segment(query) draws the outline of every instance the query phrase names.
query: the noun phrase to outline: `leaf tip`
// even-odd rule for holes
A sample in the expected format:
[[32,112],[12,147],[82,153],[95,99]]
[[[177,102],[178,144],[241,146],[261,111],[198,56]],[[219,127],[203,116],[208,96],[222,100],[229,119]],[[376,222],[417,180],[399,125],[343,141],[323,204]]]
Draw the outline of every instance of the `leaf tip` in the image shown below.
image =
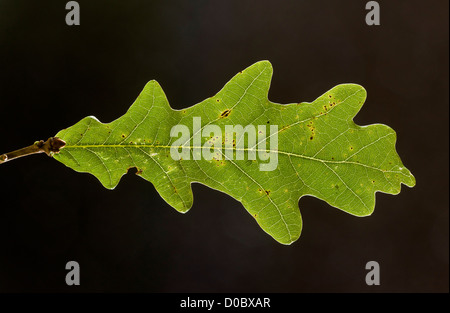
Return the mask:
[[[260,68],[258,69],[264,68],[262,69],[267,70],[268,69],[270,73],[273,73],[273,67],[270,61],[266,60],[262,60],[260,61],[259,61],[250,66],[245,70],[247,70],[251,68]],[[240,73],[242,73],[241,71]]]
[[162,88],[160,84],[154,79],[153,79],[149,81],[145,84],[143,91],[141,93],[145,91],[151,91],[152,94],[156,88],[157,91],[158,89],[162,90]]
[[261,60],[258,62],[256,62],[266,66],[272,67],[272,65],[270,61],[268,60]]
[[342,86],[346,87],[349,92],[350,93],[354,95],[358,95],[358,97],[362,100],[362,104],[367,97],[367,91],[362,85],[355,83],[348,83],[346,84],[342,84]]
[[416,179],[414,175],[408,170],[408,180],[403,182],[407,187],[411,188],[415,187],[416,183]]
[[151,80],[146,84],[149,85],[156,85],[160,86],[160,85],[157,80],[153,79]]
[[300,237],[300,233],[295,235],[289,236],[289,238],[285,240],[283,239],[274,239],[278,242],[282,244],[287,246],[291,245],[297,241]]

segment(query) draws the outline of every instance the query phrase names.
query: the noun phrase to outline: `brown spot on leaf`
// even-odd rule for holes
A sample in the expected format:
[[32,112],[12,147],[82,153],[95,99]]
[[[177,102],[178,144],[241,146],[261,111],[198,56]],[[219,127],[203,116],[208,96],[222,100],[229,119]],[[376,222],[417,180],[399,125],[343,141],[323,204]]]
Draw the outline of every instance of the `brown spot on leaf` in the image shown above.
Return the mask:
[[223,118],[228,117],[231,111],[230,109],[227,109],[221,113],[220,117]]

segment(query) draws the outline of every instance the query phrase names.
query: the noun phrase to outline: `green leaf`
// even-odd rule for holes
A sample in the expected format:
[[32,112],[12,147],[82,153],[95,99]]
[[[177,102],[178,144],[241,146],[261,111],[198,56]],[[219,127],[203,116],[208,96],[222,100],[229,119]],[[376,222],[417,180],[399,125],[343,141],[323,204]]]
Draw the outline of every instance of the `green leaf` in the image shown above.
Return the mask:
[[[223,192],[240,201],[263,229],[280,243],[290,244],[299,238],[302,228],[302,222],[297,200],[303,196],[310,195],[326,201],[330,205],[357,216],[368,216],[374,211],[376,191],[393,194],[400,193],[401,183],[411,187],[415,185],[415,179],[402,163],[395,149],[396,134],[390,127],[379,124],[358,127],[352,120],[366,99],[366,92],[361,86],[353,84],[338,85],[311,103],[277,104],[267,100],[272,74],[272,65],[262,60],[233,77],[216,95],[186,109],[172,110],[162,89],[156,81],[150,81],[126,114],[111,123],[103,124],[94,117],[87,117],[71,127],[60,131],[56,136],[66,141],[66,146],[54,158],[78,172],[86,172],[95,175],[106,188],[113,189],[132,166],[138,169],[137,175],[151,182],[162,197],[179,212],[187,212],[194,202],[190,183],[197,182]],[[253,125],[258,132],[267,126],[262,138],[268,138],[265,146],[255,146],[250,137],[240,133],[234,138],[226,137],[226,125]],[[193,157],[205,143],[222,149],[210,160]],[[216,124],[223,135],[203,136],[205,128]],[[181,138],[180,133],[170,133],[174,125],[186,125],[185,130],[189,130],[189,136]],[[170,153],[171,146],[176,146],[179,153],[188,148],[187,152],[181,160],[175,160]],[[276,159],[278,164],[273,170],[262,170],[264,165]],[[194,129],[195,119],[201,119],[201,128]],[[269,124],[278,127],[277,132],[269,133]],[[237,158],[239,152],[247,153],[242,161]],[[270,145],[278,137],[278,145],[275,149]],[[251,160],[251,152],[258,153],[255,160]]]

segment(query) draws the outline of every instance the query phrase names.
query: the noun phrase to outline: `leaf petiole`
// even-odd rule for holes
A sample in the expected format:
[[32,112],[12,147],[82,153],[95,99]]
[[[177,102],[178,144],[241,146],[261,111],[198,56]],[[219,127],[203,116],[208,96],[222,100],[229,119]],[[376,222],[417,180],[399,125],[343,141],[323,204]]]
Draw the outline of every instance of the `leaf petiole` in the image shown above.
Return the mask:
[[25,156],[38,153],[45,153],[49,156],[51,156],[55,153],[59,153],[60,149],[66,145],[65,141],[57,137],[50,137],[45,143],[43,140],[37,141],[33,144],[27,147],[22,148],[11,152],[0,155],[0,164],[4,163],[11,160]]

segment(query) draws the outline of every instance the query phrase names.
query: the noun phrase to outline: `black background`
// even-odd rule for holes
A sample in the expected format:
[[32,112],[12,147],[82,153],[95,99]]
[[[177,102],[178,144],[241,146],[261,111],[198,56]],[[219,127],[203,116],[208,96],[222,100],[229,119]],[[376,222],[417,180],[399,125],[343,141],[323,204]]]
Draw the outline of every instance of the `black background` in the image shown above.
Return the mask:
[[[375,211],[371,217],[359,218],[344,213],[315,198],[305,197],[299,202],[304,224],[301,239],[290,246],[280,245],[260,229],[241,204],[228,196],[198,184],[193,185],[195,201],[192,211],[182,216],[162,200],[151,184],[133,175],[125,175],[115,191],[108,191],[91,175],[78,173],[42,154],[0,165],[0,292],[432,292],[449,292],[448,113],[448,1],[380,1],[382,25],[368,27],[365,22],[365,1],[306,0],[288,1],[94,1],[80,0],[81,26],[65,25],[65,1],[0,0],[0,152],[7,152],[49,137],[90,114],[108,123],[125,113],[148,80],[156,79],[162,86],[173,108],[185,108],[215,94],[234,74],[259,60],[270,60],[275,70],[268,99],[280,103],[311,101],[337,84],[351,82],[363,85],[368,92],[368,99],[354,121],[361,125],[383,122],[397,131],[397,149],[404,163],[417,178],[417,186],[411,189],[404,186],[398,196],[378,194]],[[69,287],[65,283],[65,263],[72,259],[80,263],[82,285]],[[372,260],[379,262],[381,269],[381,286],[367,286],[365,264]]]

